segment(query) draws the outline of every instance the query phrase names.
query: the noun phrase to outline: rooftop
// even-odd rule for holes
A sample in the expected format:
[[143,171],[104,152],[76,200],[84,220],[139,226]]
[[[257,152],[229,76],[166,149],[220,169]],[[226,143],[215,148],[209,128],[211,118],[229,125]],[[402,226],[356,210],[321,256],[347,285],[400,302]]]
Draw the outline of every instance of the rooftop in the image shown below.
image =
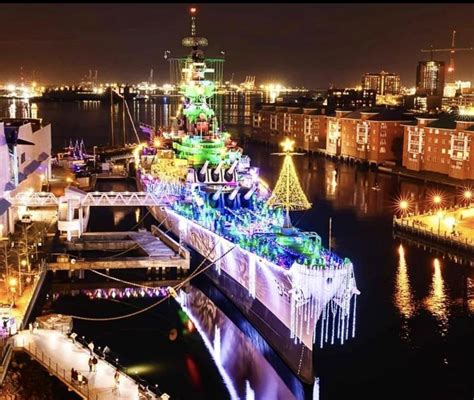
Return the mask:
[[413,115],[407,113],[406,110],[399,108],[373,107],[368,107],[366,108],[362,108],[352,112],[344,116],[343,118],[352,119],[360,119],[363,113],[375,114],[366,118],[371,121],[413,121]]
[[456,127],[456,122],[454,118],[449,116],[442,116],[442,117],[428,124],[427,123],[427,127],[432,128],[451,129],[455,129]]

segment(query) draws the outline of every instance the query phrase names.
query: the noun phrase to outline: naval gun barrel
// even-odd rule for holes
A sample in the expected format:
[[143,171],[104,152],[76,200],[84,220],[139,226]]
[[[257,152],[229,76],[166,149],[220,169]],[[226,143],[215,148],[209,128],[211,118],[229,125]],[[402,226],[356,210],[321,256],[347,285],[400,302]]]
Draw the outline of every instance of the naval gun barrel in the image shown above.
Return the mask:
[[252,185],[252,186],[249,191],[245,194],[244,198],[245,200],[249,200],[255,191],[256,191],[257,187],[256,185]]
[[236,196],[239,191],[240,187],[238,186],[236,186],[236,187],[231,193],[229,196],[229,200],[233,201],[234,200]]
[[210,161],[206,160],[200,171],[201,174],[205,175],[209,164],[209,162]]
[[215,201],[217,201],[219,198],[221,194],[224,187],[225,186],[220,186],[218,190],[212,195],[212,199]]
[[227,172],[232,175],[239,162],[240,161],[236,160],[234,162]]
[[219,174],[223,165],[223,161],[220,161],[217,167],[216,167],[214,172],[215,174]]

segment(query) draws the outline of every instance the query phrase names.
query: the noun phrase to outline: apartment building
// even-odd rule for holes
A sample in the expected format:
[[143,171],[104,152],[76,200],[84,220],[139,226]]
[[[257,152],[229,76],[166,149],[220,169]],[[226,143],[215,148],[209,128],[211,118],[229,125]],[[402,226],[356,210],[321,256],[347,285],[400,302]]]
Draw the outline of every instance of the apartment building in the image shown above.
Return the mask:
[[410,170],[417,171],[426,171],[444,174],[457,179],[474,179],[474,147],[472,146],[474,134],[474,117],[443,115],[439,116],[418,117],[415,122],[404,125],[403,166]]
[[288,104],[261,104],[255,111],[253,115],[253,130],[252,136],[254,140],[264,143],[268,143],[278,145],[286,136],[295,141],[295,148],[299,150],[313,152],[324,150],[326,146],[326,122],[325,115],[326,109],[322,107],[309,104],[299,106],[296,102]]
[[401,162],[402,158],[404,129],[402,123],[413,120],[412,116],[397,108],[393,109],[387,108],[379,109],[375,109],[362,109],[344,115],[339,119],[340,127],[341,142],[340,155],[345,158],[369,162],[370,163],[380,164],[388,161]]

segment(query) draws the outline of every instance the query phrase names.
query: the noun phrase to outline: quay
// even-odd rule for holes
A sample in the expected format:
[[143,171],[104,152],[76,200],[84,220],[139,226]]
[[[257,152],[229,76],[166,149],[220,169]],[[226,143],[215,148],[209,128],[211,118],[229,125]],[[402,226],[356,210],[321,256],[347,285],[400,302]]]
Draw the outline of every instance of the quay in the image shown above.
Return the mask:
[[[143,387],[129,376],[116,368],[101,357],[97,357],[98,361],[96,372],[89,372],[88,361],[90,357],[90,349],[72,340],[60,331],[48,329],[36,329],[32,332],[24,330],[14,337],[14,351],[24,351],[33,359],[47,369],[50,374],[55,376],[66,385],[68,389],[78,394],[81,398],[94,400],[147,399],[151,400],[158,399],[166,400],[170,397],[164,393],[160,396]],[[77,370],[87,378],[87,384],[80,384],[72,380],[71,373],[72,368]],[[116,387],[114,376],[118,370],[120,377],[118,387]]]
[[464,253],[474,255],[474,207],[466,206],[468,207],[457,207],[446,210],[439,209],[438,211],[422,214],[418,214],[403,216],[399,218],[394,218],[393,223],[395,234],[402,232],[409,237],[418,238],[422,241],[437,243],[449,248],[460,250]]

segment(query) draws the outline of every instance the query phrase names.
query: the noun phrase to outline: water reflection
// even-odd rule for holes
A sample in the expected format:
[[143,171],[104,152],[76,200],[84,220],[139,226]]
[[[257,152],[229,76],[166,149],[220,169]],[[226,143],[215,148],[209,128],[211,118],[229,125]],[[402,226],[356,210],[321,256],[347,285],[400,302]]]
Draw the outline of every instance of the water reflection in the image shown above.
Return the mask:
[[449,316],[448,299],[442,274],[441,269],[441,264],[438,258],[433,259],[433,265],[434,269],[429,297],[425,299],[425,306],[428,310],[438,321],[438,325],[442,336],[446,336],[449,325]]
[[396,276],[394,301],[403,318],[402,327],[402,337],[405,339],[409,339],[409,331],[408,320],[414,316],[415,312],[414,297],[413,299],[412,291],[408,274],[407,265],[405,257],[405,251],[403,245],[400,244],[398,251],[399,255],[399,261]]
[[31,110],[31,118],[35,118],[34,119],[38,118],[38,107],[36,103],[32,103],[30,108]]
[[[303,388],[297,379],[286,376],[289,387],[266,358],[272,352],[266,344],[266,351],[262,352],[262,340],[249,323],[242,320],[238,321],[245,324],[245,333],[219,307],[200,290],[195,287],[190,287],[185,293],[181,291],[180,304],[193,322],[203,339],[219,370],[233,399],[268,399],[281,400],[300,399],[304,398]],[[253,341],[259,341],[258,349]]]
[[9,107],[9,118],[15,118],[16,116],[16,103],[14,102],[12,102]]
[[467,297],[468,309],[470,313],[474,313],[474,280],[468,277],[466,278],[467,292]]

